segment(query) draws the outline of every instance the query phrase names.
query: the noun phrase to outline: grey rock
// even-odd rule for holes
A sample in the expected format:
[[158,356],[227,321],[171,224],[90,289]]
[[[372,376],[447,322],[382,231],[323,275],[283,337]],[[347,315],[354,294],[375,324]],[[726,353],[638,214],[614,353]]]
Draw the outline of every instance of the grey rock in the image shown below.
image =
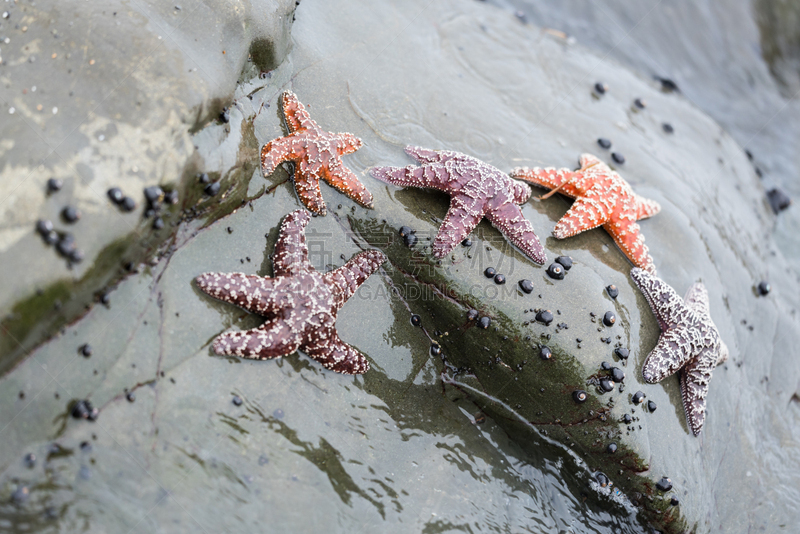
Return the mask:
[[[58,441],[75,444],[85,441],[87,422],[65,417],[69,398],[89,399],[103,413],[96,423],[91,483],[80,478],[81,460],[66,454],[49,460],[66,482],[42,488],[42,498],[71,503],[60,520],[65,527],[86,516],[106,531],[128,530],[140,521],[153,531],[180,523],[212,530],[259,530],[267,519],[275,531],[309,531],[336,518],[334,530],[442,530],[492,521],[511,532],[569,524],[575,532],[605,531],[642,532],[641,520],[664,531],[745,532],[774,522],[796,524],[794,472],[783,448],[799,422],[794,400],[800,369],[792,350],[797,342],[797,281],[771,236],[773,220],[760,183],[741,148],[718,124],[677,93],[663,93],[653,80],[481,2],[416,2],[402,10],[388,3],[305,1],[293,30],[295,49],[268,78],[254,65],[244,70],[229,107],[228,122],[206,122],[190,137],[202,167],[221,188],[218,196],[206,198],[194,172],[186,176],[181,201],[192,207],[158,254],[117,285],[110,309],[98,305],[0,379],[0,421],[8,421],[0,457],[2,481],[21,477],[19,457]],[[430,243],[447,209],[447,198],[434,192],[386,187],[368,176],[369,166],[410,164],[401,147],[412,144],[467,152],[505,170],[518,165],[572,166],[604,134],[627,156],[623,175],[640,194],[660,201],[664,211],[641,225],[661,276],[680,292],[701,278],[710,292],[712,316],[731,351],[731,362],[715,372],[708,400],[709,415],[701,439],[691,437],[683,417],[677,377],[652,386],[643,382],[639,366],[659,336],[656,322],[627,275],[631,266],[601,229],[561,241],[546,236],[571,203],[559,195],[522,206],[551,256],[570,256],[575,263],[564,280],[552,280],[484,222],[471,235],[472,247],[459,247],[439,264],[430,257]],[[341,338],[368,354],[374,370],[357,379],[326,372],[300,353],[274,361],[249,361],[210,354],[209,342],[223,330],[256,327],[260,320],[202,295],[190,281],[204,270],[272,274],[270,257],[281,217],[300,206],[286,167],[262,178],[257,159],[260,145],[285,133],[275,102],[284,88],[292,88],[323,128],[360,135],[366,146],[344,159],[374,194],[376,210],[365,210],[323,184],[329,215],[312,219],[307,234],[313,265],[320,270],[339,265],[364,247],[381,247],[391,260],[341,311],[337,324]],[[598,392],[601,361],[614,361],[625,370],[625,391]],[[514,284],[496,285],[482,274],[489,265],[513,280],[531,279],[535,290],[527,295]],[[655,474],[669,474],[681,507],[654,492]],[[768,273],[775,288],[767,299],[752,295],[753,273]],[[97,352],[88,360],[74,353],[75,339],[91,341]],[[662,409],[653,412],[629,399],[639,388]],[[590,93],[599,70],[611,88],[598,101]],[[397,229],[414,227],[417,245],[409,250]],[[550,309],[555,319],[548,327],[535,321],[536,309]],[[677,126],[672,136],[664,136],[657,110]],[[601,325],[602,315],[612,309],[617,319],[612,329]],[[21,390],[41,392],[29,405],[16,396]],[[647,111],[630,112],[634,97],[648,101]],[[631,350],[627,360],[613,358],[616,343]],[[230,404],[231,394],[248,398],[246,409]],[[573,401],[573,391],[586,391],[586,402]],[[553,357],[537,358],[544,341]],[[124,392],[136,390],[136,403],[126,402]],[[485,330],[467,316],[487,318]],[[608,284],[618,287],[616,300],[607,295]],[[442,352],[431,356],[432,340]]]

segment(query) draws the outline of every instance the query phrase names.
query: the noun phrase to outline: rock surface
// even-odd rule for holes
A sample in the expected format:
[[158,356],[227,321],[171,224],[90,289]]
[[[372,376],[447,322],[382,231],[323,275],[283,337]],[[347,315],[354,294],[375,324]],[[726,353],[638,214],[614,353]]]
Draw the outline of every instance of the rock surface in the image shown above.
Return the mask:
[[[141,258],[146,252],[139,244],[148,241],[152,220],[141,220],[146,205],[142,191],[146,186],[170,184],[174,187],[197,165],[190,131],[218,116],[227,103],[248,57],[266,72],[281,62],[290,49],[290,31],[295,1],[279,0],[186,5],[88,1],[64,3],[45,0],[7,2],[0,8],[5,15],[0,21],[0,180],[5,190],[0,207],[0,257],[5,273],[16,283],[0,285],[0,316],[4,326],[0,341],[0,372],[8,369],[19,356],[42,340],[44,333],[72,319],[103,288],[119,279],[119,255]],[[35,235],[36,219],[52,220],[58,232],[71,232],[85,259],[79,263],[69,263]],[[110,202],[105,192],[115,185],[137,202],[137,209],[126,213]],[[58,213],[69,204],[84,213],[75,225],[65,225]],[[48,195],[46,183],[51,177],[63,180],[63,188]],[[55,301],[65,306],[53,313]]]
[[[254,64],[244,69],[233,97],[226,122],[212,121],[193,134],[194,168],[220,182],[220,195],[207,199],[193,175],[182,180],[179,224],[148,240],[152,261],[138,263],[110,296],[110,308],[99,305],[26,358],[0,381],[0,482],[0,525],[78,530],[86,523],[104,531],[257,530],[267,521],[277,531],[455,531],[641,532],[643,521],[665,531],[738,532],[796,522],[798,454],[785,444],[798,442],[800,367],[791,353],[798,337],[796,276],[771,238],[774,219],[754,170],[733,138],[679,94],[661,92],[659,83],[480,2],[413,2],[408,6],[306,0],[297,11],[291,55],[265,77]],[[648,386],[640,377],[641,364],[659,334],[649,308],[628,277],[630,265],[600,228],[567,240],[543,239],[571,204],[561,196],[527,202],[522,208],[543,240],[550,260],[568,254],[574,263],[562,281],[553,279],[513,248],[484,221],[463,248],[437,263],[428,250],[448,205],[445,195],[382,185],[366,172],[373,165],[409,165],[401,147],[412,144],[467,152],[505,170],[522,165],[576,166],[579,153],[592,151],[611,164],[611,154],[596,147],[597,137],[609,138],[626,163],[616,167],[638,192],[661,203],[663,212],[641,225],[661,276],[681,292],[701,278],[710,292],[712,315],[732,353],[730,363],[715,372],[708,401],[709,415],[701,438],[692,438],[683,417],[677,378]],[[391,261],[342,309],[337,325],[342,338],[369,356],[374,370],[357,379],[326,372],[300,354],[267,363],[220,357],[208,350],[213,337],[230,328],[252,328],[259,319],[205,297],[190,281],[204,270],[271,274],[270,256],[281,217],[300,206],[286,168],[263,179],[256,159],[260,145],[285,133],[276,101],[282,89],[294,90],[323,128],[359,135],[366,146],[344,159],[375,195],[375,210],[366,210],[324,185],[329,215],[312,219],[307,232],[313,265],[320,270],[340,265],[363,247],[384,249]],[[605,362],[624,371],[624,388],[601,394]],[[100,412],[95,423],[70,417],[75,402],[87,398]],[[773,291],[758,298],[753,287],[768,274]],[[540,308],[553,312],[549,327],[533,319]],[[501,286],[483,274],[488,266],[507,277]],[[398,233],[403,225],[415,231],[414,247]],[[598,79],[610,88],[599,98],[592,93]],[[668,476],[673,488],[663,494],[655,486]],[[517,288],[522,278],[534,283],[530,295]],[[613,353],[616,345],[631,350],[626,361]],[[617,316],[613,327],[601,325],[608,310]],[[177,149],[161,148],[183,169]],[[587,402],[575,403],[574,390],[586,390]],[[29,452],[41,460],[31,469],[24,459]],[[646,99],[646,109],[631,108],[634,98]],[[604,289],[612,283],[620,290],[615,300]],[[640,405],[631,400],[639,389],[647,395]],[[88,358],[78,350],[88,342],[94,348]],[[29,234],[19,247],[39,245]],[[551,359],[540,358],[542,345],[551,349]],[[675,127],[672,136],[661,127],[666,120]]]

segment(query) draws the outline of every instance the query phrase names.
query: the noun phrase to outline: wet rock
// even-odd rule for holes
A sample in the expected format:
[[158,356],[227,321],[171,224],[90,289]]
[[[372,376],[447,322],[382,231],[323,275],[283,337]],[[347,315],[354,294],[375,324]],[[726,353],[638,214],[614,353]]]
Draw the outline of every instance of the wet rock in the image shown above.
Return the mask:
[[[103,403],[104,423],[112,436],[146,435],[141,445],[124,441],[136,456],[160,472],[173,472],[186,455],[163,451],[177,444],[194,455],[196,444],[213,443],[221,429],[238,439],[227,450],[219,449],[215,458],[198,453],[206,466],[193,470],[192,489],[201,498],[213,486],[215,503],[249,518],[264,501],[240,491],[243,474],[249,473],[267,443],[292,441],[289,447],[272,447],[264,474],[289,483],[277,497],[305,505],[310,483],[319,490],[314,503],[324,503],[324,515],[378,524],[383,520],[359,495],[385,495],[391,489],[402,507],[396,518],[410,525],[435,486],[446,499],[440,505],[464,523],[481,520],[492,509],[479,497],[466,504],[447,499],[460,494],[509,494],[507,463],[526,465],[527,460],[492,444],[512,439],[515,447],[530,448],[538,459],[562,462],[565,479],[587,480],[570,455],[606,474],[615,499],[634,499],[644,488],[653,488],[652,473],[688,473],[685,505],[669,512],[674,531],[735,515],[721,512],[727,501],[752,502],[754,490],[733,480],[729,462],[749,462],[726,423],[739,426],[752,419],[752,409],[768,416],[760,429],[769,441],[774,405],[755,396],[741,417],[730,409],[749,376],[731,365],[717,371],[703,443],[719,442],[719,428],[730,443],[724,460],[700,462],[694,454],[698,441],[685,434],[675,378],[657,386],[642,386],[641,361],[657,340],[657,325],[645,302],[626,279],[631,266],[601,229],[558,241],[546,235],[573,202],[560,195],[523,204],[550,257],[569,252],[582,267],[571,272],[568,283],[537,284],[537,293],[527,296],[487,283],[481,272],[489,263],[514,279],[540,280],[544,269],[522,257],[487,222],[474,231],[475,246],[435,263],[419,247],[409,251],[395,233],[400,224],[412,224],[421,236],[435,236],[448,200],[433,191],[382,190],[364,174],[365,182],[376,197],[376,210],[342,210],[312,220],[308,241],[327,233],[333,256],[378,246],[392,259],[343,309],[337,321],[342,339],[365,353],[374,365],[368,375],[344,378],[316,366],[310,369],[304,354],[264,362],[211,356],[208,342],[221,332],[258,327],[256,318],[237,310],[230,314],[192,292],[191,279],[200,271],[236,269],[244,254],[257,255],[247,274],[272,274],[272,264],[257,256],[285,212],[301,207],[283,169],[269,180],[258,174],[257,150],[284,130],[274,97],[283,87],[292,87],[316,111],[322,127],[351,132],[363,138],[365,147],[344,159],[360,175],[371,164],[409,165],[400,146],[411,141],[452,148],[490,159],[501,142],[508,154],[490,161],[505,170],[519,164],[569,166],[594,136],[613,131],[616,145],[625,146],[632,165],[626,178],[640,192],[655,192],[664,212],[640,223],[661,274],[682,294],[694,280],[706,281],[712,299],[711,309],[735,360],[749,365],[737,347],[749,346],[736,320],[725,318],[723,297],[730,309],[775,318],[781,331],[794,331],[783,315],[773,312],[773,301],[796,292],[778,255],[764,259],[771,250],[763,192],[750,184],[752,172],[730,172],[742,168],[745,157],[715,122],[681,99],[653,91],[653,83],[585,51],[518,25],[488,4],[464,3],[456,18],[435,4],[408,27],[409,37],[371,66],[369,79],[360,81],[361,70],[373,57],[347,46],[361,26],[380,27],[388,13],[320,2],[299,13],[296,52],[287,66],[276,69],[267,92],[253,91],[258,68],[233,98],[253,119],[237,123],[241,110],[227,101],[197,112],[214,119],[223,105],[230,109],[230,138],[216,124],[206,125],[191,140],[205,169],[227,190],[213,199],[203,198],[201,185],[191,184],[185,190],[186,220],[177,224],[176,254],[166,254],[158,266],[124,254],[110,262],[115,269],[129,260],[141,273],[131,272],[118,286],[103,280],[102,288],[116,287],[113,327],[90,361],[102,374],[91,378],[91,368],[70,378],[68,387]],[[615,513],[615,506],[585,487],[577,489],[559,480],[560,473],[542,480],[542,494],[562,496],[563,512],[531,493],[531,510],[601,532],[609,519],[621,530],[646,531],[631,516]],[[666,406],[653,418],[626,402],[627,395],[592,393],[582,405],[566,397],[586,387],[601,361],[619,343],[635,350],[625,382],[633,390],[646,387],[653,400]],[[77,340],[102,327],[110,311],[98,308],[21,364],[5,380],[31,384],[29,377],[43,373],[32,364],[73,353]],[[424,472],[426,478],[411,494],[403,494],[397,478],[374,487],[357,449],[340,446],[342,425],[381,441],[371,462],[388,473]],[[8,454],[18,468],[19,459],[34,443],[51,437],[57,411],[44,406],[24,423],[31,431],[23,436],[16,421]],[[97,488],[114,488],[118,479],[139,486],[143,495],[158,495],[158,488],[120,455],[97,459],[115,469],[92,470]],[[523,101],[545,102],[563,95],[563,85],[585,87],[580,100],[560,108],[560,130],[546,121],[533,127]],[[215,413],[233,383],[242,391],[264,391],[253,411],[233,422]],[[489,476],[463,473],[440,444],[442,434],[480,454]],[[162,368],[178,377],[178,384],[142,384],[139,407],[131,406],[123,399],[110,400],[125,388],[149,378],[150,370]],[[600,60],[603,74],[618,87],[586,112],[587,80]],[[286,514],[286,506],[276,505],[270,518],[271,528],[299,532],[319,519],[312,514]],[[448,361],[428,357],[431,341],[408,325],[409,308],[425,314],[425,327],[447,348]],[[601,342],[587,311],[613,308],[620,324]],[[782,289],[769,299],[752,299],[752,273],[770,273],[770,280]],[[461,431],[465,416],[485,409],[487,423],[480,444]],[[522,309],[549,308],[571,331],[556,333],[533,320],[534,312]],[[659,133],[659,121],[666,117],[692,125],[682,129],[680,149]],[[792,365],[774,352],[773,341],[759,346],[760,355],[790,381]],[[129,168],[124,175],[126,191],[163,178]],[[224,530],[226,514],[204,514],[201,506],[190,509],[209,529]],[[663,509],[652,511],[645,499],[636,513],[665,533]],[[241,208],[235,185],[249,181],[248,196],[266,187],[270,192]],[[95,527],[114,531],[116,509],[91,514]],[[485,331],[465,322],[469,309],[497,319]],[[79,443],[88,426],[68,423],[64,443]],[[647,98],[653,113],[630,114],[630,101],[635,95]],[[614,280],[621,287],[619,300],[610,306],[601,284]],[[556,357],[541,363],[532,352],[538,343],[548,343]],[[419,79],[437,79],[437,101],[419,90]],[[277,403],[298,408],[283,421],[269,415]],[[730,220],[729,206],[735,206],[736,228],[726,228],[724,241],[715,225]],[[620,421],[633,408],[639,420],[628,434]],[[516,522],[513,501],[506,519],[510,532],[530,527]],[[343,197],[323,183],[323,194],[331,208]],[[313,481],[332,479],[354,505],[344,503],[338,491]],[[329,47],[345,43],[346,61],[337,62]],[[330,402],[315,403],[312,417],[302,408],[318,394]],[[335,14],[349,7],[358,15],[356,24]],[[536,430],[514,427],[519,418],[536,423]],[[513,48],[481,35],[504,35]],[[770,480],[770,465],[760,465],[759,477]],[[92,488],[81,493],[80,503],[92,503]],[[710,202],[703,187],[713,189],[720,202]],[[65,309],[73,304],[65,292],[58,295]],[[242,166],[241,174],[225,175],[231,165]],[[159,522],[175,518],[170,511],[159,512]],[[533,133],[509,141],[509,131]],[[496,299],[469,288],[498,291]],[[193,503],[179,487],[174,498]],[[619,447],[615,454],[606,454],[610,439]],[[455,90],[468,82],[475,93]],[[81,245],[93,238],[76,232]],[[558,84],[546,72],[559,72]]]

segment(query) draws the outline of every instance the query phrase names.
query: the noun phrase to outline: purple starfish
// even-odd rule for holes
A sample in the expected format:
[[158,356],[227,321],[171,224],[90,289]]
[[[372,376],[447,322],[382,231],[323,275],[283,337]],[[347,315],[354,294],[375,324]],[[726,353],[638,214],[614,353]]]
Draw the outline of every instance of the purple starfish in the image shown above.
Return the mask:
[[422,166],[394,167],[376,167],[370,170],[375,178],[394,185],[432,188],[448,193],[451,197],[450,206],[433,244],[433,257],[442,258],[452,251],[476,226],[485,217],[513,243],[535,262],[543,265],[546,261],[545,252],[530,223],[523,215],[519,205],[527,201],[531,194],[530,187],[514,180],[496,168],[475,158],[453,151],[436,151],[419,147],[407,146],[405,152],[423,165]]
[[650,383],[658,382],[681,369],[680,382],[683,403],[689,426],[695,436],[700,435],[706,416],[706,398],[712,373],[715,367],[727,360],[729,352],[710,316],[708,292],[702,283],[696,283],[690,287],[683,299],[667,284],[659,278],[639,268],[631,270],[631,277],[647,300],[659,324],[662,333],[657,344],[645,361],[642,373],[645,380]]
[[259,327],[251,330],[225,333],[216,338],[212,347],[216,353],[255,359],[270,359],[288,355],[299,349],[329,369],[346,374],[361,374],[369,370],[369,363],[362,354],[339,338],[335,328],[337,312],[365,281],[387,258],[378,250],[362,251],[342,267],[324,274],[318,272],[309,264],[305,230],[310,218],[309,212],[298,210],[287,215],[281,225],[273,259],[274,278],[236,273],[205,273],[196,278],[197,286],[210,296],[240,306],[246,310],[266,317],[267,321]]

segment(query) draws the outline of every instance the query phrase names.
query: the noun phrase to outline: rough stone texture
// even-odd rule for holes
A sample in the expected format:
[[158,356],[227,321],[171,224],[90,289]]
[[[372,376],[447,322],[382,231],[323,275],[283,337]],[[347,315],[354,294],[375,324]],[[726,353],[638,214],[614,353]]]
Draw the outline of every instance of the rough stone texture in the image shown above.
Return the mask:
[[[642,532],[641,520],[666,531],[745,532],[798,523],[798,434],[797,281],[771,236],[774,220],[755,172],[741,148],[722,128],[679,94],[662,92],[654,81],[484,3],[459,1],[406,3],[305,0],[293,29],[294,51],[263,80],[255,67],[244,71],[226,124],[208,123],[191,138],[201,158],[197,166],[222,184],[220,196],[204,199],[200,184],[187,183],[184,193],[193,215],[174,229],[161,255],[112,291],[110,308],[98,305],[0,380],[0,520],[4,527],[57,527],[79,531],[88,520],[97,531],[251,530],[304,531]],[[366,172],[375,165],[406,165],[402,147],[411,144],[465,152],[505,171],[521,165],[575,166],[580,153],[595,150],[597,137],[608,137],[626,158],[625,177],[637,192],[663,206],[659,216],[641,223],[661,277],[677,288],[702,280],[709,292],[711,313],[732,358],[714,373],[703,434],[693,438],[685,422],[677,377],[652,386],[641,379],[640,367],[659,336],[656,321],[628,276],[631,265],[601,228],[544,244],[548,256],[571,255],[574,266],[557,281],[514,249],[485,221],[469,236],[473,243],[436,262],[428,252],[447,209],[447,195],[381,185]],[[258,168],[258,150],[265,142],[285,134],[276,101],[284,89],[294,90],[321,125],[362,137],[365,147],[342,159],[374,194],[375,210],[365,210],[323,184],[330,214],[312,219],[307,232],[311,263],[321,272],[342,264],[369,244],[390,257],[381,276],[372,276],[339,313],[337,326],[342,338],[368,356],[373,370],[357,379],[324,371],[300,354],[272,363],[213,356],[209,345],[220,332],[256,327],[260,320],[202,295],[191,280],[204,271],[266,273],[281,217],[302,206],[284,169],[264,180]],[[558,195],[521,207],[540,235],[546,235],[572,204]],[[95,423],[68,417],[72,400],[87,399],[101,411]],[[624,381],[603,394],[610,372],[603,360],[623,370]],[[768,274],[773,290],[760,298],[752,288]],[[554,318],[549,327],[535,321],[536,309],[550,310]],[[591,90],[599,75],[610,87],[601,100]],[[410,226],[418,240],[411,249],[397,231]],[[482,274],[489,266],[509,281],[499,286]],[[533,281],[532,294],[516,289],[519,278]],[[625,362],[613,354],[617,343],[631,351]],[[42,460],[31,470],[23,459],[31,452]],[[664,476],[673,482],[666,494],[655,489]],[[90,359],[76,352],[86,342],[94,347]],[[617,316],[613,327],[601,325],[608,310]],[[630,108],[635,97],[648,101],[644,111]],[[588,392],[584,403],[572,400],[575,389]],[[605,290],[611,283],[620,290],[615,300]],[[661,128],[665,120],[675,126],[672,136]]]
[[[59,283],[81,301],[78,310],[116,273],[117,265],[100,267],[102,252],[112,243],[127,239],[137,241],[146,235],[152,222],[140,220],[144,207],[143,187],[155,184],[175,184],[192,169],[194,149],[189,131],[219,114],[229,100],[249,54],[267,71],[281,62],[290,49],[290,30],[295,4],[293,0],[197,3],[95,1],[63,2],[42,0],[5,2],[0,8],[9,17],[0,19],[0,148],[0,262],[7,277],[15,282],[0,284],[0,319],[20,312],[13,305]],[[69,271],[65,262],[34,233],[35,223],[39,218],[54,221],[57,230],[71,232],[86,258]],[[125,214],[110,202],[105,191],[115,185],[138,202],[137,210]],[[75,205],[84,215],[76,225],[65,225],[58,214],[65,205]],[[52,177],[64,180],[62,190],[46,196],[46,181]],[[29,349],[23,330],[11,325],[8,330]],[[7,351],[12,342],[2,339],[0,345]]]

